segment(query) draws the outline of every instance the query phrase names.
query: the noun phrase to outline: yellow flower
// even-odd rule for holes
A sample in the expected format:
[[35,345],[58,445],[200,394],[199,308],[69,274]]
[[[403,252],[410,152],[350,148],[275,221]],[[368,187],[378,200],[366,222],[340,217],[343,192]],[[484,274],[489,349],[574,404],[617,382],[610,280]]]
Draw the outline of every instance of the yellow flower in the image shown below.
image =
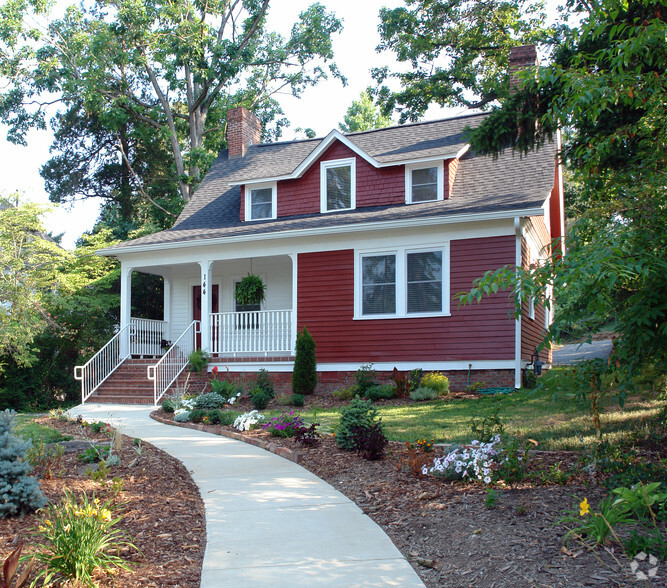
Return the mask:
[[587,498],[583,498],[585,499],[580,503],[580,516],[584,516],[589,513],[590,509],[589,504]]
[[71,527],[70,526],[69,524],[68,524],[64,526],[63,529],[65,532],[69,532]]
[[93,502],[94,502],[95,505],[99,505],[100,501],[100,499],[99,498],[95,498]]
[[111,512],[107,509],[103,509],[100,514],[101,521],[102,520],[108,522],[111,520]]

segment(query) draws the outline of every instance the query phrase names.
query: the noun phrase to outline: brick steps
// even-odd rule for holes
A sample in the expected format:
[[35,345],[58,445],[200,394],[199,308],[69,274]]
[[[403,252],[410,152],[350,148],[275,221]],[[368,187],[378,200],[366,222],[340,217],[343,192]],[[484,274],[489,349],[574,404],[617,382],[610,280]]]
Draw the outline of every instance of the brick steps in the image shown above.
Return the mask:
[[122,364],[115,371],[89,398],[87,402],[122,404],[152,405],[154,401],[154,385],[147,377],[147,366],[153,365],[158,361],[153,359],[128,359]]

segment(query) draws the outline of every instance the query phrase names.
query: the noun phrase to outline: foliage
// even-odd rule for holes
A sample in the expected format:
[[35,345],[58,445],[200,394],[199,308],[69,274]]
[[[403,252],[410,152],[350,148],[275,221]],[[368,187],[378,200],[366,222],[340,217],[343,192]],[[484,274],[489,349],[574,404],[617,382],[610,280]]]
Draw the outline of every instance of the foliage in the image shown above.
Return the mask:
[[372,401],[383,399],[390,399],[394,397],[395,393],[395,389],[393,385],[389,384],[380,384],[369,387],[365,390],[364,397]]
[[200,349],[196,349],[189,354],[188,361],[190,366],[190,370],[195,373],[200,374],[204,373],[208,364],[209,360],[209,356],[204,350]]
[[508,439],[506,435],[502,439],[501,449],[503,458],[496,471],[496,479],[500,479],[508,485],[513,486],[522,481],[527,477],[530,460],[530,454],[531,440],[526,441],[520,438],[518,434]]
[[283,412],[282,414],[269,420],[263,427],[272,435],[285,438],[294,437],[297,431],[305,427],[305,424],[301,417],[293,412]]
[[295,394],[308,395],[314,393],[317,383],[316,344],[312,336],[304,325],[301,332],[297,334],[296,347],[296,351],[292,379],[292,390]]
[[0,413],[0,498],[0,517],[4,518],[31,512],[43,506],[46,501],[35,478],[28,475],[33,468],[27,459],[27,452],[30,446],[30,442],[20,440],[13,432],[13,424],[16,415],[15,411],[5,410]]
[[260,423],[265,420],[265,417],[256,410],[254,410],[243,414],[237,417],[233,424],[233,427],[240,431],[247,431],[254,427]]
[[258,372],[256,376],[254,381],[253,388],[262,390],[264,392],[272,398],[275,396],[273,383],[269,374],[267,370],[261,368]]
[[262,303],[265,299],[265,284],[260,276],[248,274],[247,276],[243,277],[236,287],[234,294],[236,302],[240,305],[254,305]]
[[357,391],[359,395],[364,396],[367,389],[373,386],[377,385],[377,372],[373,368],[373,363],[368,363],[366,364],[362,364],[359,369],[355,373],[355,379],[357,387]]
[[361,400],[358,396],[346,406],[341,409],[339,421],[335,433],[335,441],[339,448],[346,450],[353,450],[356,448],[355,439],[359,429],[364,429],[368,430],[379,421],[377,410],[372,404],[370,400]]
[[353,429],[353,438],[354,448],[359,455],[370,461],[380,460],[384,457],[385,451],[388,441],[382,429],[381,423],[377,422],[369,426],[358,426]]
[[56,429],[39,424],[33,420],[32,415],[18,415],[16,420],[14,432],[20,437],[30,441],[34,444],[41,442],[48,444],[55,443],[66,440],[71,440],[72,436],[68,435],[64,435]]
[[470,422],[471,430],[473,438],[477,439],[483,442],[487,443],[489,442],[498,435],[502,435],[504,431],[504,426],[498,414],[498,408],[492,414],[479,418],[472,418]]
[[228,410],[222,411],[217,411],[219,420],[219,424],[225,426],[231,426],[235,423],[237,418],[242,414],[237,412]]
[[405,372],[401,372],[395,367],[394,367],[391,378],[394,383],[395,396],[402,398],[408,396],[410,389],[410,382],[408,376]]
[[431,388],[437,391],[439,396],[446,396],[449,392],[449,379],[440,372],[429,372],[428,374],[424,375],[419,386]]
[[[110,3],[98,0],[90,4],[69,7],[62,19],[51,21],[45,33],[31,25],[35,13],[45,13],[43,2],[12,2],[2,7],[9,24],[0,31],[0,68],[8,80],[0,99],[0,113],[9,127],[8,139],[24,144],[26,132],[33,126],[45,127],[45,104],[59,99],[62,109],[54,121],[57,135],[62,132],[71,143],[75,136],[84,138],[81,159],[95,151],[85,149],[86,144],[95,143],[100,151],[88,167],[78,162],[74,169],[85,173],[85,179],[72,178],[76,188],[71,193],[87,195],[100,185],[104,196],[111,192],[105,177],[124,170],[130,181],[117,182],[114,190],[130,192],[126,197],[161,206],[150,194],[151,172],[167,178],[185,203],[224,143],[225,113],[231,107],[241,104],[257,112],[264,124],[277,118],[273,131],[265,131],[266,139],[280,134],[282,112],[273,96],[287,87],[295,97],[329,75],[341,77],[333,61],[332,36],[341,29],[341,22],[316,3],[301,13],[288,39],[266,29],[268,0],[200,4],[189,0],[175,2],[116,0]],[[62,140],[56,144],[68,155],[75,152]],[[124,167],[113,167],[113,157],[121,157]],[[163,181],[159,191],[170,191]]]
[[210,410],[220,408],[224,406],[227,402],[226,398],[220,394],[216,392],[211,392],[209,393],[205,393],[200,395],[195,398],[195,409],[201,409]]
[[90,446],[78,456],[79,461],[86,463],[96,463],[105,459],[110,455],[111,449],[110,445],[96,445],[90,444]]
[[545,25],[544,3],[525,0],[491,0],[484,2],[471,2],[467,0],[405,0],[406,7],[384,8],[380,11],[380,27],[381,43],[377,50],[391,50],[400,63],[407,65],[396,72],[390,72],[387,67],[374,69],[371,73],[379,85],[389,80],[398,80],[400,90],[392,92],[388,86],[382,86],[377,92],[385,114],[398,109],[401,121],[416,120],[423,116],[431,102],[443,106],[485,107],[495,100],[503,99],[509,95],[509,78],[507,69],[510,47],[538,43],[549,40],[551,32]]
[[369,88],[361,92],[359,100],[353,101],[347,110],[342,123],[338,125],[340,130],[344,133],[352,133],[383,128],[392,125],[393,122],[390,116],[383,115],[374,103],[371,93],[371,89]]
[[501,438],[497,435],[491,442],[485,443],[474,440],[468,446],[451,448],[447,454],[439,458],[435,458],[431,467],[424,466],[423,475],[429,474],[451,480],[475,479],[483,482],[488,485],[493,481],[494,472],[502,465],[504,459],[498,447]]
[[252,403],[254,410],[262,410],[266,408],[272,399],[273,395],[267,391],[263,389],[257,387],[252,389],[250,392],[251,405]]
[[129,569],[123,558],[118,555],[121,549],[137,549],[116,526],[121,519],[113,517],[114,506],[111,498],[102,504],[96,497],[90,502],[85,494],[78,501],[70,490],[65,489],[65,496],[60,504],[48,506],[45,510],[38,532],[47,543],[38,545],[40,551],[35,555],[36,560],[47,566],[39,572],[37,578],[44,578],[45,584],[57,580],[74,580],[86,586],[95,586],[94,573],[99,570],[107,574],[112,573],[116,568]]
[[320,438],[320,434],[318,431],[319,423],[313,423],[308,426],[303,426],[295,430],[294,441],[305,447],[313,447],[319,444]]
[[432,463],[432,459],[428,452],[423,451],[423,446],[421,446],[418,441],[416,446],[409,442],[406,442],[406,456],[399,456],[399,463],[398,467],[403,471],[406,471],[415,477],[421,479],[424,475],[424,469],[428,464]]
[[338,389],[333,391],[332,395],[337,399],[346,401],[350,400],[356,396],[359,392],[358,387],[354,385],[347,388]]
[[501,490],[495,491],[497,490],[491,488],[487,488],[487,492],[484,503],[486,508],[490,510],[494,509],[496,506],[496,501],[500,498],[501,494]]
[[190,411],[184,410],[181,412],[176,412],[174,415],[174,421],[177,422],[189,422],[190,420]]
[[21,552],[24,544],[20,542],[17,548],[12,551],[4,561],[2,567],[2,576],[0,576],[0,588],[22,588],[28,585],[28,580],[34,566],[34,559],[29,560],[20,575],[17,576],[18,566],[21,559]]
[[289,405],[293,406],[300,407],[304,406],[305,402],[305,397],[300,394],[284,394],[277,397],[276,400],[277,404],[282,405]]
[[619,334],[608,369],[621,375],[621,400],[634,377],[647,364],[657,365],[664,374],[667,366],[667,236],[663,228],[667,222],[667,189],[664,179],[667,149],[666,109],[667,97],[667,47],[664,42],[667,18],[662,0],[634,0],[620,4],[613,0],[605,0],[592,4],[571,0],[568,7],[582,14],[578,26],[562,29],[562,39],[555,51],[552,64],[539,68],[536,76],[526,76],[519,92],[490,115],[476,130],[470,132],[471,143],[478,152],[496,153],[507,147],[526,152],[551,139],[559,127],[567,130],[561,158],[569,165],[577,188],[572,206],[576,219],[570,232],[567,256],[555,256],[544,265],[528,269],[505,268],[485,274],[461,300],[477,300],[490,288],[508,288],[519,305],[533,295],[543,299],[546,287],[559,293],[559,310],[547,340],[557,340],[577,324],[593,334],[613,317]]
[[64,454],[64,447],[60,444],[45,444],[42,440],[31,446],[26,453],[26,457],[33,469],[35,475],[43,479],[49,479],[60,473]]
[[437,391],[430,387],[420,386],[412,391],[409,396],[412,400],[417,401],[433,400],[438,399],[439,395]]
[[212,371],[214,377],[209,382],[212,391],[222,396],[229,401],[233,398],[238,398],[242,393],[242,387],[237,383],[227,380],[218,379],[218,370],[215,366]]
[[161,406],[162,410],[166,413],[174,413],[176,409],[176,406],[173,400],[169,398],[168,398],[163,401],[163,402]]
[[616,501],[613,496],[609,495],[602,501],[598,507],[599,512],[591,512],[589,502],[585,497],[580,503],[578,511],[574,510],[557,522],[562,523],[574,523],[574,526],[565,535],[566,542],[575,537],[587,538],[593,540],[594,545],[605,544],[610,534],[616,535],[615,528],[621,525],[626,525],[632,523],[632,519],[629,515],[629,510],[626,504]]

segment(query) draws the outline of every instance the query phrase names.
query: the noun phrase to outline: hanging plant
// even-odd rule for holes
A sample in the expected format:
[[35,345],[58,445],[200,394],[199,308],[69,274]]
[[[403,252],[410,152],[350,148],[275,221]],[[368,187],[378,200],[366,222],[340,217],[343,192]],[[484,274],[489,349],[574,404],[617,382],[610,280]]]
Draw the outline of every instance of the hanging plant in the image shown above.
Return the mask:
[[239,283],[236,289],[235,294],[236,302],[240,305],[250,305],[259,304],[265,300],[265,285],[261,277],[251,274],[247,274]]

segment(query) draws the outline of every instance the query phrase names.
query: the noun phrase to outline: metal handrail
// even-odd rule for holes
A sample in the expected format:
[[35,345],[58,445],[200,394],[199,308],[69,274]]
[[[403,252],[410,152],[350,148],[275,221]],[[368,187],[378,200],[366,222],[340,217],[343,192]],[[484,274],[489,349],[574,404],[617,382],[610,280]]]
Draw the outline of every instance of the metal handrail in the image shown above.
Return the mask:
[[129,333],[130,326],[128,325],[122,329],[111,339],[87,362],[82,366],[75,366],[74,375],[75,380],[81,381],[82,393],[82,405],[95,391],[120,365],[126,359],[130,356]]
[[147,375],[148,379],[154,382],[154,404],[157,404],[160,399],[179,376],[188,364],[190,354],[196,349],[196,335],[200,333],[200,322],[195,320],[191,323],[172,345],[158,362],[152,366],[147,366]]

